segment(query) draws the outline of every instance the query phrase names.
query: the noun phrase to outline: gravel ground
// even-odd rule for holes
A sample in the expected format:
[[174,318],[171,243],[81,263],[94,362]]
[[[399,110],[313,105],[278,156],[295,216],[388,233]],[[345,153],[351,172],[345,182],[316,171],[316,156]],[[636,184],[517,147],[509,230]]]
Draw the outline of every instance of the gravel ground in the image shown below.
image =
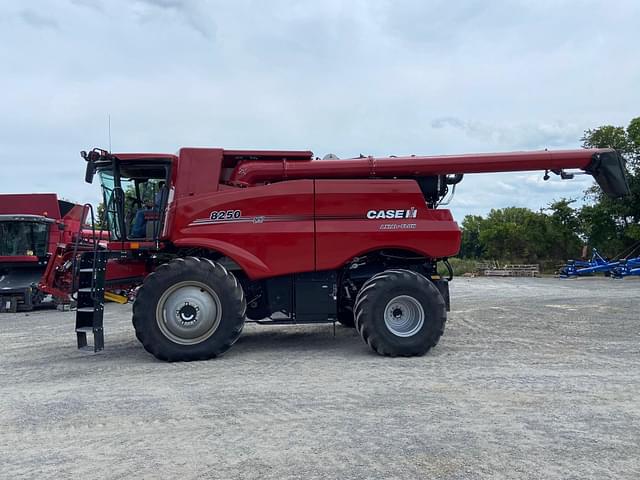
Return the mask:
[[639,281],[595,279],[457,279],[452,283],[453,307],[442,342],[424,358],[392,359],[373,355],[353,330],[328,326],[273,327],[248,325],[236,346],[220,360],[170,364],[157,361],[139,346],[130,323],[130,306],[108,304],[105,323],[106,351],[96,356],[75,351],[72,313],[52,311],[0,315],[0,478],[215,478],[228,479],[341,478],[577,478],[640,478],[640,350]]

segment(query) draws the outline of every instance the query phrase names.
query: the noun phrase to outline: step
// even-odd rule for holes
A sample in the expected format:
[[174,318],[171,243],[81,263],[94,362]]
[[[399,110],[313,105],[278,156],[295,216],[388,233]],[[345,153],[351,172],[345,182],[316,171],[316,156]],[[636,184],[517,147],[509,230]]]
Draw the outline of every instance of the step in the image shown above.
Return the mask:
[[89,354],[89,353],[94,354],[98,353],[103,350],[101,349],[97,350],[91,345],[86,345],[88,346],[80,347],[77,350],[81,352]]
[[75,329],[76,333],[93,333],[94,329],[90,326],[85,326],[87,327],[78,327]]

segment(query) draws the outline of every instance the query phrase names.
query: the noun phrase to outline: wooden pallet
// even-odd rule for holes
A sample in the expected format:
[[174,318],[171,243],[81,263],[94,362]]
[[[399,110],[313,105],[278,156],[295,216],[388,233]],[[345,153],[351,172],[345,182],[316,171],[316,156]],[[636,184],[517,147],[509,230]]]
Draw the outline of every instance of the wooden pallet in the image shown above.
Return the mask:
[[484,275],[492,277],[536,277],[540,275],[539,265],[535,264],[515,264],[513,265],[505,265],[501,268],[491,268],[484,270]]

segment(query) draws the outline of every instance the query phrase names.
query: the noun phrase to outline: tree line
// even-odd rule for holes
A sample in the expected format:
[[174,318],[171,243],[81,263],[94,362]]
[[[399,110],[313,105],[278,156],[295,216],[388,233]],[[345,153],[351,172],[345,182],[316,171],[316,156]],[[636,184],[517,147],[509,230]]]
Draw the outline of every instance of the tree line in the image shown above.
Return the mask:
[[514,263],[533,263],[560,262],[583,255],[585,246],[597,249],[606,256],[613,257],[637,244],[640,240],[640,116],[632,120],[627,127],[607,125],[585,131],[581,141],[584,148],[616,148],[626,160],[626,166],[631,195],[621,199],[610,199],[595,185],[584,191],[583,206],[576,206],[576,199],[563,199],[554,202],[539,211],[516,207],[492,209],[487,216],[466,215],[462,223],[462,241],[460,257],[475,259],[498,259]]

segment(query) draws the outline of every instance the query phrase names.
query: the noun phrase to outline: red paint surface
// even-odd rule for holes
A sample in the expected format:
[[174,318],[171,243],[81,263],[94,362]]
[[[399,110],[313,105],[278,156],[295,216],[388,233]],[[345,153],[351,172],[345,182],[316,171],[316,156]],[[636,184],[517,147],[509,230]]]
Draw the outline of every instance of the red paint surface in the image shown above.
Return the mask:
[[39,258],[35,256],[22,255],[18,256],[0,256],[0,262],[13,263],[11,262],[20,263],[37,263],[39,260]]
[[[193,196],[180,196],[171,207],[173,220],[168,240],[178,247],[200,247],[217,251],[229,257],[239,264],[251,278],[257,279],[293,273],[338,268],[353,257],[381,248],[397,248],[436,258],[455,255],[459,248],[460,232],[449,211],[428,209],[418,185],[412,180],[296,180],[246,188],[220,187],[219,191]],[[369,209],[410,209],[417,208],[417,218],[405,220],[373,220],[365,218]],[[210,220],[211,212],[240,212],[240,218],[220,221]],[[380,230],[384,224],[416,224],[416,229],[396,230]]]
[[39,194],[36,193],[32,194],[0,194],[0,214],[27,215],[34,215],[45,216],[49,218],[57,220],[61,218],[57,196],[55,193]]
[[[262,278],[296,272],[314,271],[315,267],[314,257],[313,180],[299,180],[260,186],[249,189],[223,187],[220,191],[176,200],[173,225],[170,229],[169,240],[179,247],[201,247],[218,251],[232,258],[253,278]],[[215,224],[193,223],[198,220],[207,221],[213,211],[233,211],[240,210],[242,218],[238,221],[221,222]]]
[[[447,257],[457,254],[460,242],[460,231],[448,210],[436,210],[427,208],[422,194],[416,182],[412,180],[316,180],[316,269],[321,270],[338,268],[354,257],[382,248],[407,250],[433,258]],[[365,214],[370,210],[380,210],[391,209],[407,210],[417,208],[417,218],[401,219],[368,219]],[[399,227],[414,226],[416,228],[382,229],[389,226]]]
[[115,285],[123,286],[133,282],[128,282],[125,280],[136,279],[140,280],[146,276],[149,272],[145,262],[141,260],[139,261],[131,260],[123,261],[115,259],[107,261],[106,280],[112,288]]

